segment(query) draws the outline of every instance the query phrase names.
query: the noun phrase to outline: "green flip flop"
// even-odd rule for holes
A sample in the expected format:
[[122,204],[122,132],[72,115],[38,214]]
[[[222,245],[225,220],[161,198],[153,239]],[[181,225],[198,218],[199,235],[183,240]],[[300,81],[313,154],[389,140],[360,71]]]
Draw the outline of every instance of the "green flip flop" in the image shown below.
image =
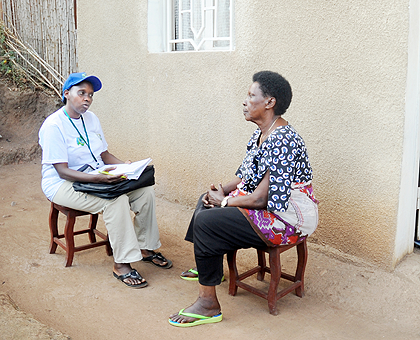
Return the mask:
[[192,268],[190,269],[186,272],[183,273],[189,273],[189,272],[197,276],[195,277],[190,277],[182,276],[183,272],[180,277],[185,280],[190,281],[198,281],[198,271],[197,271]]
[[173,321],[170,319],[168,320],[171,325],[178,327],[191,327],[199,325],[204,324],[216,323],[222,321],[223,316],[222,313],[220,313],[214,316],[205,316],[197,314],[192,313],[188,313],[182,312],[185,310],[183,309],[182,308],[178,314],[184,316],[194,318],[198,320],[186,323],[180,323]]
[[[183,279],[189,281],[198,281],[198,271],[192,268],[187,271],[182,273],[180,276]],[[187,273],[190,272],[195,275],[197,275],[196,277],[192,277],[182,276],[183,273]],[[221,280],[222,282],[225,281],[225,276],[223,275]]]

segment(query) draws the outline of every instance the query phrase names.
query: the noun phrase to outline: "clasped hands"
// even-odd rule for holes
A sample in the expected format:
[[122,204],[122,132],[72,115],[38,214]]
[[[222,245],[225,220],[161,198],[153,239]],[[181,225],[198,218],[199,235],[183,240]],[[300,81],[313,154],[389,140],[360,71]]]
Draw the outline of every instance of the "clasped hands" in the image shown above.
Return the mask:
[[217,188],[212,184],[211,183],[210,190],[203,196],[202,200],[203,204],[206,208],[212,208],[216,206],[221,206],[221,203],[225,196],[224,190],[221,183],[220,182]]

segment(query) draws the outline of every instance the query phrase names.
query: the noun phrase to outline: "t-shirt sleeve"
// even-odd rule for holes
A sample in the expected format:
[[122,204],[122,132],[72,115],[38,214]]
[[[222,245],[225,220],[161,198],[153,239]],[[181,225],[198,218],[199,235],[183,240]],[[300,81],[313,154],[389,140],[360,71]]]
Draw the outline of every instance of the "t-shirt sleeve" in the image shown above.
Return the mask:
[[39,134],[39,143],[42,149],[42,164],[46,164],[67,163],[68,161],[67,146],[63,135],[59,128],[56,124],[49,124],[42,127]]
[[265,173],[266,168],[268,167],[270,171],[267,211],[277,211],[284,212],[288,209],[288,204],[291,192],[291,184],[294,178],[295,148],[293,139],[288,138],[288,134],[278,134],[266,151],[265,161],[260,165],[265,169],[261,169],[261,173]]

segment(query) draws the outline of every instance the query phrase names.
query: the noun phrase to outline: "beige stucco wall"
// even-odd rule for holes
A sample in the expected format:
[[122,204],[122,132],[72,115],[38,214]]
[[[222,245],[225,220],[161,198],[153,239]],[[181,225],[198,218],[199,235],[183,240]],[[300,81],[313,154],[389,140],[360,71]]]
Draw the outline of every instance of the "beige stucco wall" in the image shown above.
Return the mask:
[[96,94],[92,110],[100,117],[111,151],[121,158],[135,160],[152,156],[157,172],[157,193],[172,201],[193,205],[199,195],[213,182],[231,180],[245,152],[245,145],[256,126],[243,120],[242,103],[254,72],[266,69],[277,71],[289,80],[294,91],[294,98],[285,118],[299,131],[306,141],[315,176],[314,183],[316,194],[320,200],[320,224],[312,240],[388,268],[395,264],[394,255],[403,144],[409,20],[408,0],[330,1],[235,0],[235,50],[231,52],[193,53],[149,53],[147,47],[147,1],[122,0],[118,1],[78,0],[78,27],[79,69],[100,77],[105,87]]

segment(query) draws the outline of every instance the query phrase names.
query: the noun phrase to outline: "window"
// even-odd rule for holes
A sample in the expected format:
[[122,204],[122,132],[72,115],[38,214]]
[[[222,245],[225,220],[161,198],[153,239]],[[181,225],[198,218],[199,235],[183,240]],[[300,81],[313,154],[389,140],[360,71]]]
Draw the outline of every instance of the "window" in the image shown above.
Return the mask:
[[148,17],[148,26],[149,30],[148,34],[149,42],[149,52],[196,51],[212,51],[224,50],[229,51],[233,50],[233,0],[165,0],[159,1],[153,0],[149,0]]

